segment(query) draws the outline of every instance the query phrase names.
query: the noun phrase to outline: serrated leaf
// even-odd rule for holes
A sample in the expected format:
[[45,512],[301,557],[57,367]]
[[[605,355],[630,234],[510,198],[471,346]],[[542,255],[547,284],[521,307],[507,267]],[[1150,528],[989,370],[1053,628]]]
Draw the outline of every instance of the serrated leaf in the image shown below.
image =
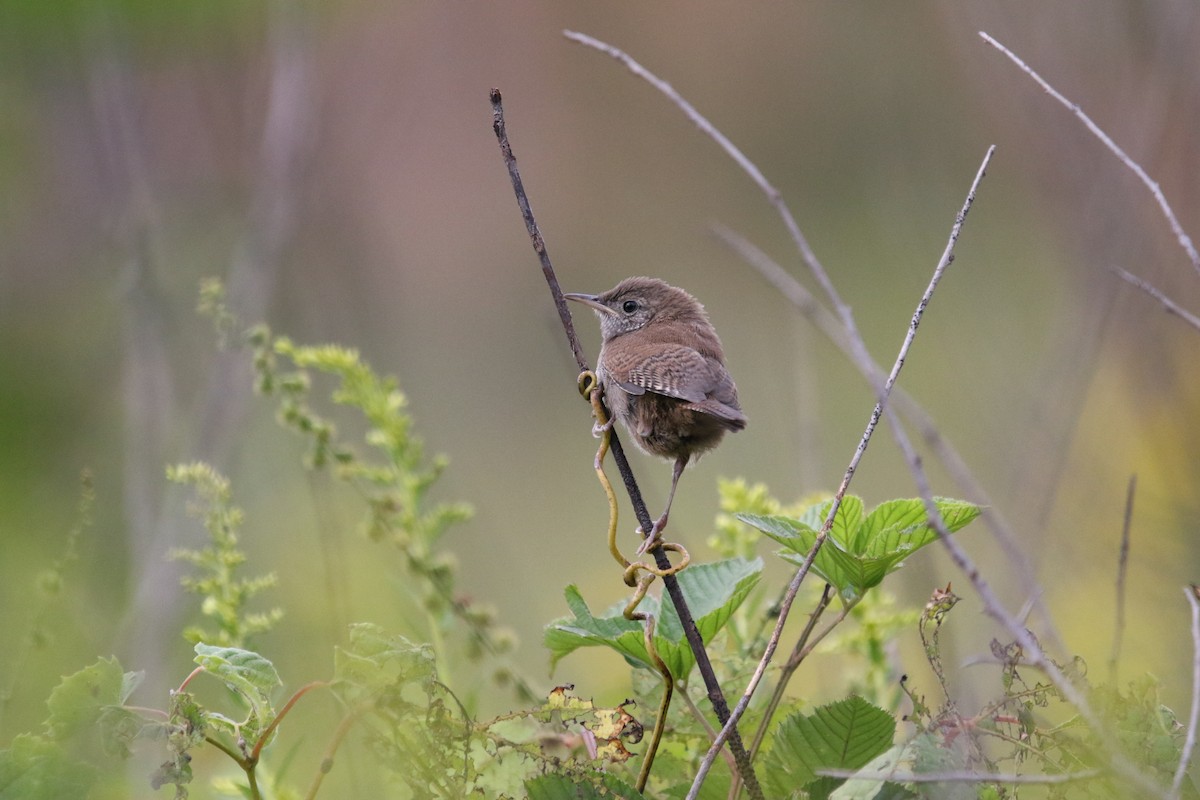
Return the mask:
[[[849,778],[829,795],[829,800],[891,800],[895,798],[905,798],[913,796],[911,792],[895,783],[873,778]],[[911,771],[911,759],[908,743],[901,743],[893,746],[861,767],[860,771],[867,774],[887,774],[895,770]]]
[[137,687],[141,685],[145,677],[145,671],[131,671],[124,673],[120,693],[120,701],[122,704],[126,703]]
[[[763,567],[762,559],[733,558],[713,563],[692,566],[677,575],[679,586],[690,610],[701,638],[706,645],[715,638],[760,579]],[[660,656],[677,679],[686,678],[694,665],[694,654],[688,642],[674,605],[669,599],[665,602],[658,602],[655,644]]]
[[[567,585],[564,594],[568,607],[574,617],[570,619],[564,618],[551,623],[545,629],[543,643],[551,653],[553,666],[563,657],[581,647],[603,645],[614,649],[635,664],[650,668],[650,661],[644,645],[642,623],[625,619],[620,608],[615,608],[598,617],[593,615],[576,585]],[[642,603],[648,607],[654,604],[654,598],[648,596]]]
[[341,692],[353,696],[355,702],[361,702],[371,696],[397,685],[417,683],[426,691],[435,676],[436,664],[432,649],[427,645],[418,645],[399,635],[389,635],[379,626],[368,623],[358,623],[351,626],[349,647],[335,647],[335,663],[334,678]]
[[[927,520],[922,499],[902,499],[885,502],[864,516],[862,502],[855,496],[847,495],[838,510],[826,541],[814,560],[812,570],[836,588],[844,602],[853,602],[882,581],[885,576],[900,567],[905,558],[936,539],[937,535]],[[780,555],[793,563],[802,564],[813,546],[833,501],[826,501],[810,507],[797,518],[778,515],[738,515],[739,519],[784,545]],[[933,498],[948,530],[953,533],[975,519],[982,512],[979,507],[967,502],[942,498]]]
[[[642,623],[625,619],[623,615],[624,603],[617,604],[598,617],[592,613],[576,587],[572,585],[565,590],[566,600],[574,618],[563,618],[547,625],[543,642],[552,655],[552,665],[566,655],[581,647],[603,645],[615,650],[636,666],[654,669],[645,647]],[[677,575],[680,587],[692,613],[698,630],[706,644],[716,636],[758,581],[762,568],[761,559],[748,560],[737,558],[714,563],[691,566]],[[647,596],[637,610],[653,615],[656,620],[654,643],[660,657],[677,680],[685,678],[696,662],[672,602],[662,603],[657,597]]]
[[816,772],[821,769],[858,770],[891,747],[896,724],[892,715],[856,696],[815,709],[811,714],[792,714],[777,727],[771,750],[766,757],[762,773],[765,787],[773,794],[784,795],[796,788],[813,783],[818,779]]
[[594,782],[580,779],[573,780],[563,775],[555,774],[542,775],[525,783],[528,800],[642,800],[644,796],[633,787],[625,783],[615,776],[596,773]]
[[222,681],[231,689],[244,697],[251,706],[254,716],[265,725],[273,716],[270,695],[282,682],[272,663],[260,654],[239,648],[210,646],[203,643],[197,643],[194,648],[196,653],[195,662]]
[[68,757],[56,742],[30,734],[20,734],[13,739],[9,748],[0,751],[0,800],[60,800],[64,798],[81,798],[86,796],[94,778],[94,773],[91,768]]
[[71,675],[64,677],[51,693],[47,701],[49,715],[46,725],[53,738],[61,741],[95,724],[106,707],[119,706],[127,695],[125,691],[126,676],[115,656],[99,661]]
[[161,722],[150,722],[134,711],[120,706],[109,706],[102,710],[96,722],[96,726],[99,732],[103,749],[109,755],[127,758],[131,755],[131,746],[134,741],[144,736],[152,736],[160,732],[163,727]]
[[[798,564],[803,563],[816,541],[819,531],[809,526],[806,520],[774,515],[759,515],[739,514],[737,518],[781,543],[786,549],[780,552],[781,557]],[[857,559],[843,549],[844,545],[830,535],[818,552],[811,568],[813,572],[836,588],[845,601],[859,595],[860,566]]]
[[[864,519],[857,537],[862,544],[851,552],[872,556],[899,554],[906,555],[937,539],[936,531],[928,524],[924,502],[917,498],[893,500],[880,504]],[[964,527],[980,515],[982,509],[974,504],[945,498],[933,498],[948,531],[952,533]]]

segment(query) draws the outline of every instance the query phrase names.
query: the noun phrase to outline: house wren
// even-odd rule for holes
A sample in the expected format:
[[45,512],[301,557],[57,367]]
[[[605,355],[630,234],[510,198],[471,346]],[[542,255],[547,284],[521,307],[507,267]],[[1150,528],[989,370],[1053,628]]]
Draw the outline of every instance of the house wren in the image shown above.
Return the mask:
[[674,460],[672,482],[665,510],[647,535],[639,554],[652,546],[667,523],[678,480],[689,461],[718,446],[726,431],[740,431],[748,422],[740,407],[736,387],[725,365],[721,343],[702,305],[689,293],[655,278],[631,277],[600,295],[566,294],[566,298],[591,306],[600,320],[602,343],[596,371],[610,412],[627,429],[636,445],[646,453]]

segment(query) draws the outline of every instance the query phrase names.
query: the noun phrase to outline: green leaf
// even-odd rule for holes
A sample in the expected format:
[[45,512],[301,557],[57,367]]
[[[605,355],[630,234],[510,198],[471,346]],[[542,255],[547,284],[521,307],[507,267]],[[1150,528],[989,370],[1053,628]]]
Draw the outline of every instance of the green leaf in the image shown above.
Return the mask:
[[[573,619],[563,618],[549,624],[545,629],[543,641],[552,656],[552,668],[563,657],[581,647],[600,645],[611,647],[633,663],[651,669],[650,661],[643,642],[642,624],[636,621],[625,619],[621,612],[622,605],[614,608],[601,617],[594,617],[576,586],[572,584],[567,586],[564,592],[568,607],[573,615]],[[642,603],[648,606],[655,599],[648,596]]]
[[103,749],[108,755],[126,758],[132,756],[131,747],[134,741],[140,738],[158,736],[163,729],[163,723],[148,721],[138,713],[127,708],[118,706],[108,706],[101,713],[96,723]]
[[[642,623],[623,617],[624,603],[611,607],[600,616],[594,616],[574,585],[565,590],[568,607],[574,616],[560,619],[547,625],[543,642],[552,655],[552,665],[566,655],[581,647],[603,645],[615,650],[636,666],[654,669],[645,647]],[[694,565],[677,574],[677,579],[705,644],[714,638],[757,583],[762,571],[761,559],[748,560],[737,558],[709,564]],[[657,597],[647,596],[637,610],[654,615],[656,621],[654,645],[676,680],[685,678],[694,665],[694,657],[673,604],[669,600],[664,604]]]
[[789,792],[817,781],[817,771],[823,769],[858,770],[891,747],[896,725],[894,718],[887,712],[855,696],[816,709],[812,714],[792,714],[779,725],[774,735],[772,749],[766,756],[762,773],[765,785],[771,795],[786,796]]
[[[935,540],[938,534],[928,523],[924,502],[918,498],[893,500],[880,504],[863,521],[857,537],[862,543],[852,551],[874,556],[896,553],[908,554]],[[948,531],[954,533],[973,521],[982,512],[980,507],[964,501],[942,498],[933,498]]]
[[[847,780],[829,795],[829,800],[891,800],[895,798],[903,798],[914,797],[911,792],[895,783],[872,778],[852,778]],[[909,743],[902,743],[893,746],[861,767],[862,772],[868,774],[887,774],[895,770],[911,771],[911,757]]]
[[203,643],[197,643],[194,648],[196,653],[195,662],[225,683],[229,688],[245,698],[250,705],[254,716],[265,726],[273,716],[270,695],[282,682],[272,663],[257,653],[239,648],[210,646]]
[[340,691],[356,704],[395,686],[416,683],[428,693],[435,675],[436,666],[432,649],[427,645],[416,645],[401,635],[387,635],[381,627],[368,623],[358,623],[351,626],[349,648],[335,647],[335,668],[334,677]]
[[[936,531],[928,524],[923,501],[919,499],[902,499],[885,502],[864,516],[861,499],[848,494],[839,507],[826,541],[814,560],[812,570],[836,588],[844,602],[854,602],[867,591],[880,583],[887,574],[898,569],[909,555],[937,538]],[[813,546],[833,503],[829,500],[810,507],[797,518],[778,515],[738,515],[739,519],[781,543],[785,548],[779,555],[793,563],[802,564]],[[935,497],[935,502],[949,531],[953,533],[975,519],[982,512],[979,507],[963,501]]]
[[528,800],[612,800],[616,798],[624,800],[641,800],[644,796],[634,788],[612,775],[595,774],[592,782],[577,779],[573,780],[561,774],[547,774],[525,782]]
[[136,678],[126,676],[116,658],[110,657],[99,661],[71,675],[64,677],[54,689],[47,701],[49,716],[46,723],[49,732],[54,739],[62,741],[85,729],[90,729],[100,717],[106,707],[121,705],[136,684]]
[[20,734],[13,739],[9,748],[0,751],[0,800],[55,800],[86,797],[93,780],[94,772],[90,767],[70,759],[56,742],[30,734]]

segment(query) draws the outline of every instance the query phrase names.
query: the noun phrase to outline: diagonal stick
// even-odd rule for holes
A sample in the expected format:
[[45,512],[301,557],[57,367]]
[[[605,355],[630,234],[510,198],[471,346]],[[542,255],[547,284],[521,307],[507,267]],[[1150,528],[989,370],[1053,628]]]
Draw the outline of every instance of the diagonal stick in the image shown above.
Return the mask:
[[[558,282],[541,234],[531,209],[507,134],[501,96],[499,89],[492,89],[490,95],[493,112],[493,127],[527,230],[553,297],[566,335],[581,372],[590,369],[574,330],[570,312]],[[702,639],[678,581],[674,575],[665,575],[662,581],[672,601],[706,687],[710,701],[719,721],[729,729],[730,712]],[[649,530],[652,522],[616,431],[610,432],[609,448],[622,477],[638,520],[645,530]],[[735,727],[728,741],[740,775],[754,798],[762,796],[749,756]],[[652,551],[660,570],[669,570],[671,565],[662,547]]]
[[1200,274],[1200,253],[1180,224],[1174,212],[1162,192],[1159,184],[1150,177],[1142,167],[1121,148],[1075,103],[1070,100],[1052,86],[1018,56],[986,32],[980,31],[979,35],[990,45],[1002,53],[1031,78],[1048,94],[1074,114],[1125,166],[1133,172],[1152,194],[1168,224],[1196,271]]

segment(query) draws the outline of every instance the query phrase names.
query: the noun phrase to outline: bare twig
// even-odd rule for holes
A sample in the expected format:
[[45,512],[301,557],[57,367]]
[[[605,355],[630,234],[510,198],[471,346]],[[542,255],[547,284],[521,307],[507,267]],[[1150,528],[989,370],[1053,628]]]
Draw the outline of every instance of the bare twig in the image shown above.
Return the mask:
[[827,583],[823,592],[795,644],[792,652],[782,667],[771,697],[763,713],[763,717],[751,745],[751,755],[756,756],[765,738],[775,712],[782,700],[791,677],[810,652],[830,631],[844,620],[853,606],[847,603],[835,618],[815,639],[811,639],[815,626],[834,596],[833,587]]
[[[941,433],[931,415],[901,387],[895,387],[890,402],[919,433],[926,445],[942,464],[968,500],[982,507],[981,517],[1008,558],[1030,601],[1040,614],[1043,634],[1059,649],[1065,649],[1043,598],[1044,593],[1035,576],[1036,572],[1019,542],[1016,534],[952,443]],[[712,230],[719,239],[755,269],[779,291],[836,346],[843,352],[869,382],[882,370],[871,356],[861,359],[837,317],[816,300],[800,282],[758,247],[724,225],[713,225]]]
[[1002,53],[1031,78],[1048,94],[1074,114],[1126,167],[1132,171],[1151,193],[1180,245],[1191,262],[1196,272],[1200,274],[1200,253],[1180,224],[1174,212],[1164,196],[1158,183],[1151,178],[1142,167],[1120,148],[1081,108],[1058,91],[1009,49],[982,30],[979,35],[990,45]]
[[919,457],[903,429],[895,418],[894,412],[889,406],[888,410],[894,437],[908,465],[926,509],[926,516],[955,565],[964,573],[983,602],[985,613],[1004,627],[1022,649],[1025,661],[1043,672],[1067,701],[1074,706],[1084,720],[1105,746],[1114,769],[1143,790],[1160,796],[1161,788],[1120,752],[1109,730],[1091,707],[1085,694],[1067,678],[1016,616],[1007,611],[975,564],[951,535],[934,500],[930,484]]
[[[690,693],[684,686],[684,690],[679,693],[689,713],[704,730],[710,742],[716,737],[717,733],[701,710],[690,697]],[[721,756],[727,764],[732,774],[737,774],[736,765],[728,749],[722,749]]]
[[[667,82],[655,75],[620,49],[585,34],[567,30],[563,32],[567,38],[611,56],[663,94],[674,104],[704,133],[712,139],[728,156],[734,160],[761,190],[778,214],[803,259],[829,299],[849,334],[851,347],[862,350],[858,357],[865,357],[865,347],[857,331],[849,305],[843,302],[827,273],[806,239],[778,189],[771,184],[753,162],[707,119],[702,115]],[[882,377],[878,376],[875,383],[881,382]]]
[[1192,684],[1192,699],[1185,741],[1181,754],[1180,762],[1175,772],[1169,797],[1173,800],[1180,797],[1182,787],[1196,743],[1198,722],[1200,724],[1200,586],[1193,584],[1185,589],[1185,596],[1191,609],[1191,632],[1194,650]]
[[[695,798],[723,741],[747,707],[778,645],[782,629],[796,595],[828,533],[841,502],[880,418],[932,291],[944,270],[953,259],[953,247],[993,149],[986,156],[952,232],[950,242],[930,286],[914,314],[907,336],[890,374],[885,381],[877,369],[868,376],[879,399],[833,500],[829,514],[807,557],[790,582],[781,604],[779,619],[758,667],[730,719],[702,761],[687,798]],[[744,154],[668,84],[643,67],[630,56],[617,48],[580,33],[564,31],[568,38],[610,55],[664,94],[695,124],[733,158],[762,190],[780,215],[802,256],[837,311],[856,362],[866,364],[871,362],[848,305],[844,303],[811,248],[779,192]]]
[[[789,585],[778,622],[758,667],[731,717],[730,724],[734,724],[744,712],[772,657],[782,631],[783,624],[799,586],[824,542],[840,504],[881,416],[886,408],[895,428],[900,426],[888,404],[888,397],[904,364],[925,310],[942,276],[954,259],[954,247],[995,148],[991,146],[988,150],[971,185],[966,199],[954,223],[948,243],[935,269],[932,277],[913,314],[905,338],[887,379],[878,391],[878,399],[863,435],[832,502],[830,512],[807,557]],[[688,796],[689,800],[696,797],[715,755],[711,747],[701,764]],[[712,747],[719,746],[724,729]]]
[[1136,489],[1137,477],[1135,473],[1129,479],[1127,490],[1118,560],[1118,567],[1116,583],[1116,613],[1113,643],[1109,666],[1111,679],[1115,684],[1117,675],[1119,658],[1125,626],[1125,615],[1126,583],[1132,516],[1133,506]]
[[[560,288],[543,239],[532,212],[506,132],[501,93],[494,88],[490,95],[493,112],[493,127],[528,232],[551,292],[570,346],[581,371],[589,370],[589,366],[575,333],[570,312]],[[702,639],[675,575],[665,575],[663,580],[696,661],[718,720],[729,730],[730,712]],[[644,530],[650,530],[652,521],[617,434],[613,429],[610,438],[610,451],[620,472],[639,522]],[[748,754],[734,726],[729,742],[740,775],[752,797],[761,798],[762,794]],[[663,548],[656,548],[653,552],[658,568],[669,571],[671,565]]]
[[[882,389],[882,370],[867,350],[854,322],[850,308],[842,299],[803,234],[780,193],[736,146],[672,87],[619,49],[581,33],[565,31],[566,37],[610,55],[662,93],[739,165],[761,190],[779,214],[802,258],[838,313],[832,315],[796,280],[760,250],[723,227],[715,227],[717,235],[755,267],[825,333],[850,359],[868,381],[877,397]],[[907,415],[971,501],[983,507],[983,517],[1024,583],[1023,587],[1040,613],[1045,631],[1057,646],[1063,644],[1044,603],[1041,588],[1033,577],[1035,573],[1011,529],[959,454],[941,434],[930,416],[906,392],[895,393],[894,401]]]
[[1168,313],[1175,314],[1196,329],[1200,331],[1200,318],[1184,309],[1169,298],[1161,291],[1143,279],[1121,268],[1114,268],[1113,271],[1122,279],[1140,289],[1160,302]]
[[751,746],[751,755],[756,757],[769,730],[771,721],[785,694],[786,688],[795,672],[807,657],[823,639],[845,620],[856,604],[844,604],[839,612],[827,625],[814,635],[813,631],[818,618],[827,607],[833,596],[832,587],[826,583],[826,588],[816,608],[794,646],[792,652],[782,666],[775,687],[763,713],[763,717]]
[[858,779],[870,781],[884,780],[900,783],[937,783],[960,782],[998,784],[1054,785],[1095,779],[1103,774],[1100,770],[1089,770],[1072,773],[1048,775],[1005,774],[968,771],[956,771],[936,773],[916,773],[909,771],[892,771],[870,772],[847,770],[822,770],[815,771],[820,776],[842,779]]
[[1105,746],[1114,769],[1144,791],[1159,795],[1163,790],[1120,751],[1110,731],[1092,708],[1084,692],[1067,678],[1018,618],[1005,608],[975,564],[951,535],[933,498],[932,489],[920,458],[890,405],[887,409],[894,437],[908,465],[926,509],[927,519],[955,564],[966,576],[983,602],[985,613],[1003,626],[1021,648],[1026,662],[1043,672],[1067,701],[1075,707],[1079,714]]

